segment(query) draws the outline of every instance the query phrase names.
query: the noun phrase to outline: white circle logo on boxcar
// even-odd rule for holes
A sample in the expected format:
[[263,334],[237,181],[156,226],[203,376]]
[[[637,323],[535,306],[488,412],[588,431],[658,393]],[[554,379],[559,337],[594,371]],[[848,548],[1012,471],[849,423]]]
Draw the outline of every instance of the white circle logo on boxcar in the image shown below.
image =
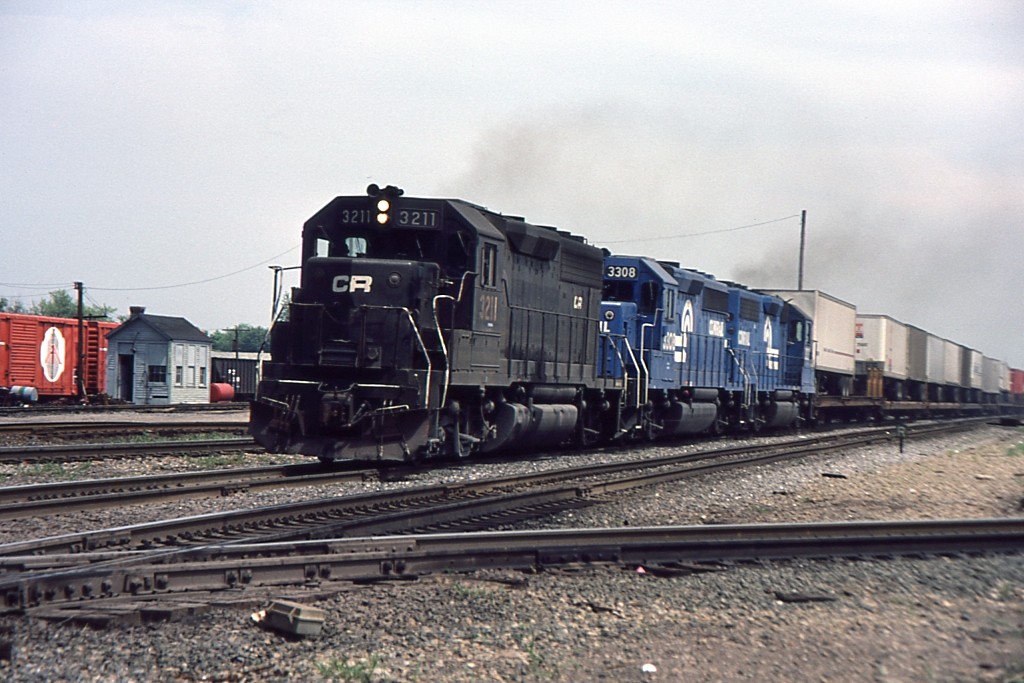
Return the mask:
[[57,327],[51,327],[46,330],[40,345],[40,361],[44,376],[48,382],[56,382],[63,372],[65,364],[65,352],[66,346],[64,336]]

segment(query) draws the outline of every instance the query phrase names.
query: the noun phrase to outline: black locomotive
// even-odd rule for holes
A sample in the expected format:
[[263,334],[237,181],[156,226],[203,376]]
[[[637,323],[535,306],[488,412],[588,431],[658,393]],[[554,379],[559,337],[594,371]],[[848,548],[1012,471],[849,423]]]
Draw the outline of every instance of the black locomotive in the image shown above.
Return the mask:
[[271,329],[271,356],[252,407],[251,431],[258,442],[273,451],[312,454],[323,460],[346,459],[406,460],[436,456],[453,457],[576,440],[601,437],[599,413],[617,403],[604,398],[606,388],[617,396],[619,381],[597,380],[598,325],[601,303],[603,253],[580,237],[499,214],[458,199],[405,198],[400,188],[369,186],[367,196],[336,197],[303,225],[301,286],[293,289],[287,312]]

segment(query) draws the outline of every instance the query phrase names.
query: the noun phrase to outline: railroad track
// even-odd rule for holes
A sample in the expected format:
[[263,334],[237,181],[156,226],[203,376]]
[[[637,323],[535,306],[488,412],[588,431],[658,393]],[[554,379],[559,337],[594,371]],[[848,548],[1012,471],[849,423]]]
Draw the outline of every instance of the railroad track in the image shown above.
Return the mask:
[[[772,445],[755,455],[746,447],[610,464],[487,480],[180,519],[0,546],[0,593],[7,610],[61,618],[104,619],[174,613],[166,601],[178,595],[189,601],[204,591],[304,584],[332,585],[335,581],[405,579],[436,570],[460,571],[484,567],[539,568],[568,564],[609,563],[646,566],[649,572],[671,574],[692,571],[686,563],[800,556],[818,557],[978,552],[1018,552],[1024,548],[1024,519],[914,523],[908,532],[880,523],[821,525],[706,526],[663,529],[572,530],[537,532],[436,534],[422,532],[447,528],[466,530],[483,529],[600,501],[616,492],[732,467],[742,467],[893,438],[885,429],[866,434],[816,437]],[[420,531],[416,536],[373,536],[404,531]],[[830,528],[833,535],[810,531],[811,527]],[[948,431],[949,424],[926,429]]]
[[91,436],[99,433],[124,433],[147,432],[167,433],[182,432],[248,432],[248,422],[241,420],[226,422],[213,422],[208,421],[118,421],[94,422],[72,421],[0,423],[0,435],[12,436],[71,437]]
[[212,414],[229,412],[248,411],[250,404],[246,402],[235,401],[209,404],[140,405],[132,404],[100,404],[78,405],[38,404],[28,408],[17,406],[0,406],[0,418],[48,415],[73,415],[133,413],[170,414],[186,413],[184,414],[203,413]]
[[315,463],[204,471],[28,485],[0,488],[0,522],[59,513],[63,514],[143,503],[151,504],[192,498],[228,496],[243,492],[288,487],[309,486],[346,481],[378,480],[378,470],[343,466],[326,467]]
[[47,447],[46,442],[76,441],[94,438],[99,435],[114,434],[125,436],[137,434],[159,434],[165,436],[177,434],[224,434],[249,435],[249,423],[244,421],[222,422],[199,421],[179,422],[113,422],[41,422],[0,424],[0,441],[27,440],[32,441],[7,448],[12,449],[23,449],[28,452]]
[[[0,557],[88,552],[105,549],[132,550],[161,546],[200,545],[210,543],[278,542],[374,534],[433,531],[449,528],[475,530],[592,504],[617,493],[712,472],[764,464],[845,448],[850,448],[892,438],[886,429],[876,429],[863,433],[821,436],[767,444],[757,448],[742,446],[638,460],[560,469],[530,474],[291,503],[271,507],[229,511],[104,530],[90,531],[0,545]],[[945,423],[929,427],[929,432],[953,430],[955,426]]]
[[[379,470],[359,469],[356,463],[339,463],[327,470],[315,463],[302,465],[180,473],[21,485],[0,488],[0,520],[21,519],[55,513],[66,513],[144,503],[155,503],[202,497],[220,497],[251,490],[273,488],[275,482],[285,485],[309,485],[328,480],[344,471],[357,470],[345,477],[366,479],[379,474]],[[749,451],[748,447],[736,446],[701,454],[596,466],[584,471],[572,469],[500,481],[498,485],[540,484],[571,476],[589,476],[634,470],[641,466],[647,469],[712,457],[726,459]],[[152,444],[153,453],[181,453],[182,447],[195,443],[199,453],[240,449],[248,452],[251,441],[240,439],[231,441],[217,440],[211,441],[158,443]],[[121,447],[130,455],[138,455],[140,446],[118,446],[111,444],[98,444],[85,450],[70,450],[68,454],[86,460],[102,457],[117,457]],[[814,438],[790,442],[812,447],[823,445],[830,447],[836,436],[820,435]],[[422,467],[390,467],[387,475],[392,479],[423,471]],[[889,438],[889,431],[877,429],[858,435],[859,443],[868,443],[879,438]],[[723,461],[720,467],[735,467],[742,463]],[[764,462],[764,454],[756,456],[755,463]],[[635,485],[624,479],[619,485],[628,486]],[[26,462],[15,453],[15,462]],[[639,480],[642,484],[650,476],[645,474]],[[46,460],[48,451],[44,450],[40,458]],[[4,452],[0,449],[0,462],[4,461]]]
[[168,455],[204,455],[212,453],[235,452],[263,452],[262,447],[257,446],[251,437],[234,438],[175,440],[147,442],[124,442],[97,444],[77,444],[27,447],[23,446],[6,447],[0,448],[0,463],[63,463],[120,458],[135,458]]
[[443,571],[463,572],[487,568],[534,570],[568,566],[607,564],[645,568],[645,572],[666,577],[724,568],[718,563],[797,558],[856,558],[1006,552],[1018,553],[1024,550],[1024,518],[808,524],[732,525],[605,529],[581,529],[376,537],[255,545],[209,545],[201,548],[67,556],[7,558],[0,565],[6,575],[0,579],[4,610],[57,619],[86,618],[167,613],[166,601],[176,595],[293,585],[329,587],[340,582],[408,579]]

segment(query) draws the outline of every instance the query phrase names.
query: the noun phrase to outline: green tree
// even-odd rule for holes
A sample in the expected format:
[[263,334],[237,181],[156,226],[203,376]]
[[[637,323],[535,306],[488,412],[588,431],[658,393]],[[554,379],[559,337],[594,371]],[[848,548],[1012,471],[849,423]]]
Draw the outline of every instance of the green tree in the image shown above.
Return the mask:
[[208,333],[214,343],[213,347],[214,351],[236,351],[235,344],[237,338],[238,352],[258,352],[267,334],[267,328],[238,323],[237,327],[222,330],[218,330]]
[[[54,290],[49,293],[47,298],[33,305],[28,312],[37,315],[66,318],[76,318],[78,314],[77,300],[73,298],[67,290]],[[92,319],[110,317],[112,313],[116,311],[116,307],[104,305],[96,306],[86,304],[83,308],[84,317]]]
[[19,300],[11,301],[4,297],[0,297],[0,312],[15,313],[27,313],[23,303]]

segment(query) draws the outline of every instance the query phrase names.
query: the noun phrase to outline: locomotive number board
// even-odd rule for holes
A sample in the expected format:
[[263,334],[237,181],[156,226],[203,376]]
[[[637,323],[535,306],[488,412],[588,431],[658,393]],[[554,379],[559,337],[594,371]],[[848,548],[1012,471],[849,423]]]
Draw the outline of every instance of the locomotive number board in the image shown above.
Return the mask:
[[637,275],[637,268],[633,266],[624,266],[608,265],[605,270],[605,277],[611,279],[636,279]]
[[[439,227],[441,223],[438,211],[419,209],[401,209],[391,212],[396,226],[409,227],[432,228]],[[338,222],[343,225],[372,225],[377,223],[376,217],[378,212],[370,208],[356,208],[352,209],[341,209],[338,213]]]

